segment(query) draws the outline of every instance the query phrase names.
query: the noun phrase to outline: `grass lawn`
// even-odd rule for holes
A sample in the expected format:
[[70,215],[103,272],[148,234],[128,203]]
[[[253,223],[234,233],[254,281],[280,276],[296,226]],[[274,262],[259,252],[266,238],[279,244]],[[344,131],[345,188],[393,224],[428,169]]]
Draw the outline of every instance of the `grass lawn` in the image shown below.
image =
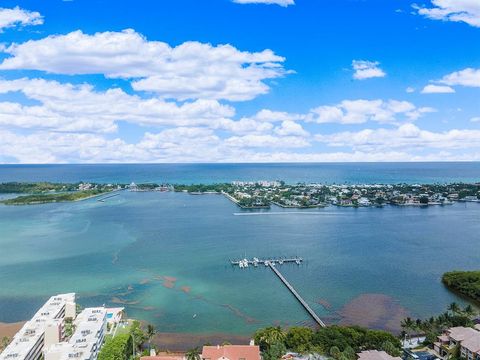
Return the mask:
[[117,324],[117,329],[115,330],[114,331],[115,336],[122,334],[128,334],[132,325],[133,320],[129,319],[122,321],[118,326]]

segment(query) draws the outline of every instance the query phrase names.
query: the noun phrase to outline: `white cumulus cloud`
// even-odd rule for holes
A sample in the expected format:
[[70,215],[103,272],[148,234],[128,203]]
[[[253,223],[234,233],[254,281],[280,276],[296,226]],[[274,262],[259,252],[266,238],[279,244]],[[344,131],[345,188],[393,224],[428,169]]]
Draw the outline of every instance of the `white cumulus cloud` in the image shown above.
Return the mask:
[[431,19],[438,20],[458,22],[463,22],[475,27],[480,27],[480,2],[477,0],[431,0],[431,6],[423,7],[417,5],[413,5],[419,14]]
[[294,0],[231,0],[235,3],[242,4],[265,4],[269,5],[273,4],[283,6],[281,7],[286,7],[290,5],[295,5],[295,4]]
[[301,124],[298,123],[293,121],[287,120],[288,121],[283,121],[279,127],[275,128],[274,132],[278,135],[283,136],[291,136],[308,137],[310,134],[303,128]]
[[282,65],[284,58],[277,55],[268,49],[260,52],[241,51],[230,45],[214,45],[196,42],[186,42],[175,47],[161,41],[148,41],[145,37],[131,29],[118,32],[103,32],[90,35],[78,30],[65,35],[52,35],[39,40],[32,40],[19,44],[12,44],[2,50],[9,55],[0,65],[0,70],[38,70],[56,74],[76,75],[81,74],[102,74],[109,78],[131,79],[134,90],[152,92],[163,98],[170,98],[182,100],[193,99],[225,99],[233,101],[244,101],[269,92],[270,86],[264,81],[284,76],[287,72]]
[[422,91],[423,94],[438,94],[451,93],[455,93],[455,91],[452,87],[444,85],[437,85],[431,84],[426,86],[425,86]]
[[38,25],[43,24],[43,18],[39,12],[30,11],[22,9],[18,7],[12,8],[0,8],[0,33],[4,29],[17,26]]
[[181,104],[170,102],[155,98],[144,99],[135,95],[130,95],[117,88],[110,89],[106,91],[96,91],[92,86],[87,84],[77,85],[67,84],[41,79],[24,79],[14,80],[0,80],[0,94],[20,92],[27,98],[40,104],[29,105],[8,101],[0,102],[0,126],[39,129],[49,129],[53,131],[74,132],[113,132],[117,130],[117,122],[124,121],[139,125],[158,126],[174,125],[179,126],[190,126],[199,125],[215,127],[230,126],[230,119],[235,113],[235,109],[230,106],[221,104],[215,100],[198,100]]
[[440,82],[447,85],[452,86],[478,87],[480,87],[480,69],[467,68],[460,71],[454,72],[443,77]]
[[313,121],[320,123],[360,124],[370,121],[382,123],[396,122],[401,119],[410,121],[415,120],[426,113],[435,111],[435,109],[427,107],[418,108],[413,104],[407,101],[389,100],[387,101],[378,99],[376,100],[366,100],[361,99],[357,100],[345,100],[336,105],[321,106],[311,110],[311,114],[309,118]]
[[352,65],[354,72],[353,78],[359,80],[363,80],[371,78],[381,78],[386,76],[386,73],[379,67],[380,63],[375,61],[353,60]]

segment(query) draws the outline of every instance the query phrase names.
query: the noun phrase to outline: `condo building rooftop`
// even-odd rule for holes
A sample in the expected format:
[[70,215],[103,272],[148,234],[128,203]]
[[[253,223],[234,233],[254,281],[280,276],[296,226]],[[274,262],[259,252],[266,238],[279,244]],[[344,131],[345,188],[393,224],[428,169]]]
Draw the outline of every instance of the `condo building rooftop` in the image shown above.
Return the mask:
[[59,325],[66,316],[75,317],[75,293],[69,293],[52,296],[21,329],[14,337],[12,341],[0,355],[0,360],[37,360],[41,355],[44,343],[45,332],[48,326],[52,325]]

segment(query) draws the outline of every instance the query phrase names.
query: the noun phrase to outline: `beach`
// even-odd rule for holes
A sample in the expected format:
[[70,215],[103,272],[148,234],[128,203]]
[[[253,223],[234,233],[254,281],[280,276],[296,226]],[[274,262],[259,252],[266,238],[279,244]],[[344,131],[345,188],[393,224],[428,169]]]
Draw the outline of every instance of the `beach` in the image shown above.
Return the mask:
[[8,323],[4,323],[0,322],[0,339],[4,337],[12,338],[20,329],[25,323],[25,322]]

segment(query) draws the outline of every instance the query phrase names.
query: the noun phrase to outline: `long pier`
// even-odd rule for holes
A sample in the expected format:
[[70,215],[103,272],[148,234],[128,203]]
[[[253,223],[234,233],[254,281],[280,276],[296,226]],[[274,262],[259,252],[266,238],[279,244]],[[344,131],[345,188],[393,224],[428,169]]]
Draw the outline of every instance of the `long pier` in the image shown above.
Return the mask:
[[269,266],[285,285],[301,304],[314,320],[322,327],[326,327],[326,325],[311,308],[298,293],[294,288],[286,279],[275,266],[275,263],[271,263],[267,266]]
[[247,268],[252,265],[256,267],[260,264],[270,268],[284,284],[288,289],[300,303],[313,319],[322,327],[326,327],[326,325],[307,303],[287,280],[280,272],[276,267],[277,264],[281,265],[285,263],[294,263],[299,265],[303,262],[303,258],[299,257],[286,258],[272,259],[260,259],[255,257],[251,260],[247,259],[237,260],[231,260],[230,262],[232,266],[238,266],[241,268]]

